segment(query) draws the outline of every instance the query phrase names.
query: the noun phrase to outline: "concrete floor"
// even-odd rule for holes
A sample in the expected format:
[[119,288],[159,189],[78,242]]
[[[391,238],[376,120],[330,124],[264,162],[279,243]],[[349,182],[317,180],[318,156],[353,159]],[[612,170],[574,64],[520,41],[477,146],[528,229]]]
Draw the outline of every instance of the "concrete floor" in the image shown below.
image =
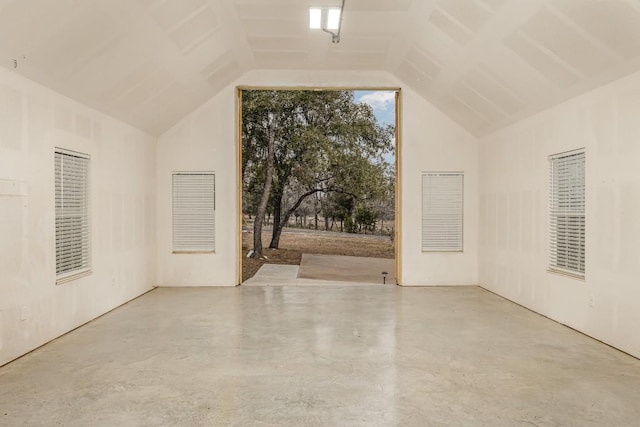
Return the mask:
[[429,426],[637,426],[640,421],[640,361],[478,288],[400,288],[393,286],[262,287],[158,289],[0,369],[0,426],[62,425],[67,426]]

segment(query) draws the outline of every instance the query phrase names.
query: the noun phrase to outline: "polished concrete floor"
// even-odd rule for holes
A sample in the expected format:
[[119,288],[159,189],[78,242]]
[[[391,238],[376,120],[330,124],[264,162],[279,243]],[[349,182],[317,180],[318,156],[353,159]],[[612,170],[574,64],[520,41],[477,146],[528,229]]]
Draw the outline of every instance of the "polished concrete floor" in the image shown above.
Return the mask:
[[634,426],[640,425],[640,361],[478,288],[400,288],[393,286],[262,287],[158,289],[0,369],[0,425],[7,426],[386,426]]

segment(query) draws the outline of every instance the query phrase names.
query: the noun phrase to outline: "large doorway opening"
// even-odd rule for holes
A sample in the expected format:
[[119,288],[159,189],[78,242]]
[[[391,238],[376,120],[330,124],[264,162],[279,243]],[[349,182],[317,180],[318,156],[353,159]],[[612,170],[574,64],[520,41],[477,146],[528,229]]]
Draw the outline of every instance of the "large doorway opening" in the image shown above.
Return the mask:
[[238,87],[238,181],[239,219],[238,242],[239,249],[238,283],[252,283],[271,274],[273,279],[292,280],[306,279],[394,284],[399,283],[399,213],[398,209],[400,136],[399,123],[400,89],[303,89]]

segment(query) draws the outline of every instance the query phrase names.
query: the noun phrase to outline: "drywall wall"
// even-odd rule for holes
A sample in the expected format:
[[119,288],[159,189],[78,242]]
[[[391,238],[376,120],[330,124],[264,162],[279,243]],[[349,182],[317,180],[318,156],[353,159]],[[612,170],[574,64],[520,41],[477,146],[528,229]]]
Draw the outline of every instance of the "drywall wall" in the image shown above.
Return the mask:
[[[13,359],[151,289],[155,281],[156,268],[155,261],[155,139],[131,127],[88,108],[0,67],[0,365]],[[56,285],[55,261],[54,158],[54,146],[86,153],[91,156],[90,167],[92,274],[67,283]]]
[[[640,81],[639,72],[550,109],[481,139],[480,254],[480,284],[505,297],[634,355],[640,357],[640,336],[635,326],[640,324],[640,251],[638,245],[640,240]],[[586,152],[586,279],[581,281],[547,271],[548,238],[547,233],[548,218],[547,203],[548,155],[583,147]]]
[[[402,181],[402,285],[474,285],[478,282],[478,141],[425,100],[414,92],[405,89],[403,106]],[[463,252],[422,252],[421,220],[422,216],[422,172],[464,172]]]
[[[477,284],[477,141],[459,126],[389,74],[382,72],[354,72],[269,70],[250,72],[240,78],[159,138],[157,175],[158,187],[158,281],[161,286],[204,286],[208,285],[231,286],[236,284],[237,243],[236,182],[237,165],[236,152],[236,87],[240,85],[270,87],[389,87],[402,89],[402,226],[401,230],[402,256],[401,265],[402,285]],[[216,173],[216,254],[173,254],[171,246],[171,173],[180,171],[212,171]],[[422,253],[420,238],[421,216],[421,171],[465,171],[465,249],[464,253],[448,254]]]

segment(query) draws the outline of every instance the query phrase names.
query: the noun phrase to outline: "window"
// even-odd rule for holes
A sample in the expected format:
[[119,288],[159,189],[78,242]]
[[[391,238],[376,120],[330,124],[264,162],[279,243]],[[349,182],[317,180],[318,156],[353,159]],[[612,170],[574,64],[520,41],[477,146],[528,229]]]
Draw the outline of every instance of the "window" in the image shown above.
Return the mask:
[[90,272],[90,237],[89,214],[89,156],[84,154],[55,148],[55,221],[56,269],[57,282],[63,282]]
[[550,164],[549,202],[550,208],[549,233],[549,270],[565,273],[584,278],[585,268],[585,154],[583,149],[548,157]]
[[215,175],[211,173],[173,173],[173,251],[178,253],[201,252],[214,252],[215,248]]
[[464,177],[463,173],[448,172],[440,173],[423,173],[422,178],[423,203],[422,210],[422,251],[463,251],[463,185]]

